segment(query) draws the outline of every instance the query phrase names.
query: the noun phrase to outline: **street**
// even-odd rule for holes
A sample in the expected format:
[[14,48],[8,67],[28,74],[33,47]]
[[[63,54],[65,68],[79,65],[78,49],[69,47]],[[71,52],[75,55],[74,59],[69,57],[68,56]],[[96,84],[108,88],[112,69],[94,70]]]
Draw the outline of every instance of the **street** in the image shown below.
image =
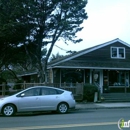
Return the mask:
[[59,129],[66,130],[91,130],[89,129],[94,130],[119,130],[118,125],[117,126],[119,119],[123,118],[126,121],[130,120],[129,108],[123,108],[121,109],[106,109],[80,110],[71,111],[67,114],[62,114],[50,113],[35,113],[19,114],[13,117],[2,117],[4,116],[0,115],[0,129],[3,130],[52,130],[61,130]]

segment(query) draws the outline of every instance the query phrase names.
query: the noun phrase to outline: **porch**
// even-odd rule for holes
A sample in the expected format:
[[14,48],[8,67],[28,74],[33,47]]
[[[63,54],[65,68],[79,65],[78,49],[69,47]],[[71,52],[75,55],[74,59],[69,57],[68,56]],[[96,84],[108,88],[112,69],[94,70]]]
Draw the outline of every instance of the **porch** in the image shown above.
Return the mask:
[[[76,84],[76,82],[86,84],[90,83],[91,84],[95,82],[99,85],[101,93],[130,93],[130,80],[129,75],[130,77],[130,72],[129,70],[125,70],[107,69],[102,68],[98,69],[91,69],[83,68],[85,69],[77,68],[73,69],[65,68],[57,68],[52,70],[50,71],[52,71],[51,75],[52,76],[48,78],[48,81],[49,81],[55,84],[56,82],[60,84],[62,85],[60,86],[64,86],[64,83],[68,84],[71,87],[73,87],[73,84]],[[50,81],[49,78],[51,79]]]

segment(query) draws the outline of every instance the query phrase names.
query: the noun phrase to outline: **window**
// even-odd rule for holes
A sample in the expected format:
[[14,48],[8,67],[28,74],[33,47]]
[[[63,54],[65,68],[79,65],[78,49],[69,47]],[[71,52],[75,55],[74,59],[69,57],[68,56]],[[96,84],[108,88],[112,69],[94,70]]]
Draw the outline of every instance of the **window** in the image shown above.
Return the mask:
[[121,47],[111,47],[111,58],[119,58],[124,59],[125,57],[125,48]]
[[39,96],[40,94],[40,88],[34,88],[29,90],[28,90],[24,92],[25,96]]
[[129,86],[129,72],[125,71],[114,70],[110,70],[109,73],[109,86],[126,86],[124,85]]
[[70,86],[74,86],[71,84],[75,83],[79,82],[77,83],[82,83],[84,79],[83,77],[84,73],[84,70],[82,69],[63,69],[61,72],[61,82],[63,83],[67,83],[69,85],[70,83]]
[[42,88],[41,95],[53,95],[62,94],[63,92],[63,91],[50,88]]

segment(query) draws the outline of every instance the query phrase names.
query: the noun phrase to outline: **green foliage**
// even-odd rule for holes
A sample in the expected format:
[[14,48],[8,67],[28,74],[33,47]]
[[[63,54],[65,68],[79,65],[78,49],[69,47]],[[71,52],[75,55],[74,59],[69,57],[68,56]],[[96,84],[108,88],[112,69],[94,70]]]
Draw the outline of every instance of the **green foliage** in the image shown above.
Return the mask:
[[83,100],[87,100],[89,102],[93,102],[94,100],[94,96],[95,92],[98,92],[98,90],[97,86],[96,86],[92,84],[85,84],[84,86],[83,99]]
[[19,42],[24,39],[26,35],[25,31],[26,31],[25,23],[21,21],[18,20],[21,19],[22,15],[23,17],[25,13],[25,10],[22,3],[22,0],[17,1],[15,0],[8,1],[6,0],[0,0],[0,43],[5,44],[19,44]]
[[[8,87],[7,82],[4,78],[0,78],[0,91],[2,91],[3,82],[5,85],[5,90],[6,90],[5,94],[8,94],[9,86]],[[3,93],[1,92],[0,92],[1,95]]]
[[50,59],[50,62],[61,58],[65,56],[59,54],[58,52],[55,56],[53,53]]
[[14,90],[18,90],[22,89],[23,84],[23,80],[18,80],[15,84],[13,88]]
[[2,85],[2,83],[6,83],[7,84],[6,80],[2,78],[0,78],[0,85]]
[[5,71],[1,72],[1,78],[6,79],[4,80],[13,79],[15,78],[13,74],[8,70],[3,70]]
[[[82,39],[78,39],[75,34],[83,29],[84,28],[80,26],[86,18],[87,20],[87,12],[86,14],[85,9],[87,2],[87,0],[26,0],[9,0],[11,1],[5,0],[0,0],[0,53],[1,51],[0,58],[0,67],[6,64],[6,66],[10,64],[10,62],[18,61],[16,62],[18,63],[22,61],[22,62],[27,60],[31,63],[29,64],[35,65],[38,70],[41,77],[45,77],[43,75],[43,73],[46,75],[45,73],[47,68],[47,63],[51,53],[53,49],[53,47],[57,40],[63,39],[65,43],[69,41],[76,43],[82,41]],[[23,57],[19,54],[19,47],[24,45],[25,49],[23,52],[27,55],[26,57],[23,53]],[[17,50],[18,49],[18,56],[14,55],[10,55],[8,54],[12,54],[12,49],[13,51],[15,46]],[[50,44],[50,47],[47,53],[43,53],[43,48],[45,49],[46,45],[47,45]],[[10,60],[7,62],[6,58]],[[16,60],[13,60],[13,56]],[[29,47],[26,46],[31,46]],[[34,64],[37,63],[36,65]],[[44,63],[44,68],[43,66]]]

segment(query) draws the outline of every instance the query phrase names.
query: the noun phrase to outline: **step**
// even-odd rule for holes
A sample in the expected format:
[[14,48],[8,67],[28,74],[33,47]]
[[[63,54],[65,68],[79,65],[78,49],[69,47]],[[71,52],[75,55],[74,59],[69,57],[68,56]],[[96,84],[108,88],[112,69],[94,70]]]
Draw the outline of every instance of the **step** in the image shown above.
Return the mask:
[[106,94],[102,94],[100,95],[104,98],[104,102],[130,102],[130,93],[104,93]]

